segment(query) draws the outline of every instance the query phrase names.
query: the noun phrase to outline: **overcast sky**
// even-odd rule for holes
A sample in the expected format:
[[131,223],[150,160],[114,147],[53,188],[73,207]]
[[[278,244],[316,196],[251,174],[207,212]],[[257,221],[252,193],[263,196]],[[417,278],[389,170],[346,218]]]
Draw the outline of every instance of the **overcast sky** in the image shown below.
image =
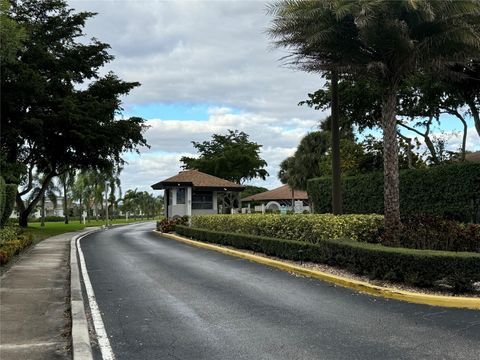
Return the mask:
[[[121,177],[123,189],[135,188],[151,191],[150,185],[175,174],[180,170],[180,156],[196,154],[190,141],[201,141],[209,139],[213,133],[226,133],[227,129],[244,131],[256,142],[262,145],[262,157],[267,161],[270,177],[265,181],[256,180],[250,183],[269,188],[281,185],[276,177],[280,161],[293,153],[300,139],[309,131],[314,131],[326,114],[296,104],[307,98],[307,94],[321,87],[323,82],[318,74],[308,74],[283,67],[280,60],[286,53],[272,47],[266,32],[270,19],[266,11],[266,3],[259,1],[193,1],[77,0],[68,2],[75,10],[98,12],[96,16],[88,21],[85,31],[88,37],[94,37],[111,45],[111,53],[116,57],[103,71],[114,71],[123,80],[141,82],[141,86],[123,99],[124,116],[139,116],[148,120],[149,130],[145,134],[151,149],[141,149],[141,156],[127,155],[128,163]],[[480,149],[479,142],[472,125],[469,138],[470,148]]]

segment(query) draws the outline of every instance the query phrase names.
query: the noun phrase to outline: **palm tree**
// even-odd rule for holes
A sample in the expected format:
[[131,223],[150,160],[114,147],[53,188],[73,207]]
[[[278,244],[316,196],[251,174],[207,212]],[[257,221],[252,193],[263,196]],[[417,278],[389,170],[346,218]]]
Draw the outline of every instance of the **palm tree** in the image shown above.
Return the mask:
[[326,72],[330,74],[331,86],[331,138],[332,160],[332,209],[334,214],[342,214],[341,172],[340,149],[340,120],[338,86],[339,73],[351,67],[352,60],[355,55],[349,51],[357,46],[356,42],[354,28],[349,18],[338,17],[338,10],[333,5],[333,1],[302,1],[289,0],[277,2],[269,6],[269,11],[273,16],[272,25],[268,31],[274,40],[277,47],[284,47],[291,51],[291,55],[284,58],[288,64],[309,72]]
[[[364,0],[360,1],[342,0],[325,0],[321,1],[285,1],[274,5],[296,16],[286,24],[278,29],[274,21],[273,35],[284,36],[279,43],[294,47],[293,55],[297,62],[313,69],[316,60],[320,69],[330,64],[331,60],[341,54],[340,59],[345,60],[347,56],[351,56],[350,67],[361,69],[373,81],[378,82],[383,90],[382,99],[382,120],[384,155],[384,184],[385,225],[387,237],[394,243],[402,226],[400,218],[397,126],[396,111],[399,89],[409,75],[416,72],[447,71],[449,65],[457,63],[467,63],[470,59],[478,56],[480,49],[480,2],[476,0],[400,0],[394,1]],[[332,27],[329,16],[333,15],[339,25]],[[331,41],[339,39],[339,33],[345,35],[345,41]]]
[[73,188],[75,181],[75,170],[71,169],[66,171],[60,175],[58,177],[59,181],[59,185],[63,188],[63,198],[64,198],[63,202],[64,210],[65,224],[69,224],[68,207],[68,195],[69,191]]
[[137,189],[132,190],[131,189],[127,190],[123,198],[123,204],[122,209],[125,213],[130,212],[133,214],[134,218],[136,218],[138,209],[139,209],[139,194],[137,190]]
[[122,198],[122,192],[121,185],[120,174],[123,169],[121,166],[117,166],[110,172],[112,173],[107,174],[107,181],[109,185],[110,193],[108,197],[108,202],[110,203],[109,208],[111,207],[111,213],[113,218],[115,214],[115,206],[118,202],[118,200]]
[[289,157],[281,162],[278,176],[281,182],[289,185],[292,189],[299,190],[306,190],[308,179],[327,174],[321,174],[320,169],[320,163],[326,156],[330,146],[329,131],[316,131],[308,134],[301,140],[293,156]]
[[40,207],[41,227],[45,227],[45,203],[47,198],[50,200],[54,209],[57,205],[60,188],[50,179],[49,183],[44,185],[46,179],[46,175],[42,174],[35,175],[33,180],[34,184],[33,188],[30,194],[29,193],[28,201],[30,201],[37,196],[40,191],[42,191],[42,185],[45,190],[41,196],[40,201]]

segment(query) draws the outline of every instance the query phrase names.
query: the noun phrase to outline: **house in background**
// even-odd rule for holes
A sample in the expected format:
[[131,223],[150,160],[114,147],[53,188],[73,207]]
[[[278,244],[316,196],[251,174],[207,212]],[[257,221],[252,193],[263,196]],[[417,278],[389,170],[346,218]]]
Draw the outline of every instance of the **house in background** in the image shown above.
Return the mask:
[[480,151],[475,152],[469,153],[465,155],[465,161],[472,162],[480,163]]
[[302,213],[306,211],[310,211],[307,191],[293,190],[287,185],[280,186],[281,187],[268,191],[252,195],[242,199],[242,203],[246,203],[248,207],[247,209],[242,209],[243,212],[249,212],[253,203],[254,205],[254,211],[264,213],[267,211],[278,212],[282,209],[289,211],[293,211],[296,213]]
[[172,177],[161,181],[151,186],[155,190],[165,190],[164,198],[165,216],[171,218],[178,216],[186,216],[234,212],[236,208],[241,208],[240,193],[245,189],[241,185],[195,170],[185,170]]
[[[59,197],[55,205],[50,199],[45,199],[45,217],[64,217],[63,198]],[[30,216],[37,219],[41,218],[41,202],[39,202]],[[18,218],[19,216],[17,209],[15,208],[9,218]]]

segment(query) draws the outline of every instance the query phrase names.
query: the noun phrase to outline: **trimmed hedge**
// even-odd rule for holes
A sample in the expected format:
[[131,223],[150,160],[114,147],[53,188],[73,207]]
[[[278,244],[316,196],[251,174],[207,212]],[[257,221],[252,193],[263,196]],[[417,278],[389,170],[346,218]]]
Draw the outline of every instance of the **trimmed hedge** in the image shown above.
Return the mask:
[[[466,222],[479,222],[480,212],[480,164],[472,163],[458,163],[433,167],[425,169],[406,170],[400,171],[400,202],[402,215],[427,214],[451,218]],[[383,187],[383,173],[373,173],[369,174],[343,178],[343,208],[346,213],[383,214],[384,210]],[[308,180],[307,190],[314,209],[315,213],[332,213],[331,202],[331,177],[323,177]]]
[[264,253],[268,255],[296,261],[309,261],[341,267],[360,275],[366,275],[373,279],[380,279],[406,283],[423,287],[432,286],[439,282],[447,283],[453,287],[455,291],[471,290],[473,282],[480,281],[480,254],[468,253],[458,253],[385,247],[381,245],[340,240],[325,240],[314,244],[302,241],[286,240],[243,234],[214,231],[177,225],[175,229],[177,233],[197,240],[233,246],[238,248]]
[[384,225],[383,216],[379,215],[354,215],[310,214],[294,214],[288,215],[266,214],[239,214],[237,215],[209,215],[193,216],[191,220],[192,227],[218,231],[225,231],[233,233],[239,233],[283,239],[301,239],[306,242],[313,243],[328,239],[334,239],[347,238],[356,241],[369,242],[379,237]]

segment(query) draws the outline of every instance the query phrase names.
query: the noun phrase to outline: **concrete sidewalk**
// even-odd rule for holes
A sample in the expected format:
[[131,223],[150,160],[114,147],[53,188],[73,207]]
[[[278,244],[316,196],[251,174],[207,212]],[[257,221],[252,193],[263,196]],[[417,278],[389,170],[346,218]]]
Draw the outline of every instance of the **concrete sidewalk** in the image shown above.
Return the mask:
[[67,233],[46,239],[29,250],[8,270],[1,276],[0,297],[0,359],[4,360],[37,359],[71,359],[69,283],[69,272],[70,240],[76,233]]

